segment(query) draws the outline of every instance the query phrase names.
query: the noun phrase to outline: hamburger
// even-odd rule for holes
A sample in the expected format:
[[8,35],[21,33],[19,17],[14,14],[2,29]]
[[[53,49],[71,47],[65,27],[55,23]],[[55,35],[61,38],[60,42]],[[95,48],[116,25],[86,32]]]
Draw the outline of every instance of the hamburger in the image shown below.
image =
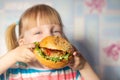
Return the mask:
[[49,37],[45,37],[42,41],[38,42],[35,42],[35,47],[34,51],[33,51],[38,61],[45,66],[49,68],[56,69],[65,67],[68,63],[70,59],[71,60],[73,57],[73,55],[72,54],[74,50],[72,45],[64,38],[59,36],[47,36]]

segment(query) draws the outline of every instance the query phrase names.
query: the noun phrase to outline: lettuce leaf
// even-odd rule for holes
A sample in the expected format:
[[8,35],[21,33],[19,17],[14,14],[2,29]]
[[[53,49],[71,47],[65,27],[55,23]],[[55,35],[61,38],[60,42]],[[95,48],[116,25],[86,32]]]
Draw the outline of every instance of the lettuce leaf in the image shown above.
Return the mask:
[[70,55],[67,51],[66,54],[62,56],[58,57],[54,57],[46,56],[39,46],[39,43],[37,42],[33,43],[35,44],[35,49],[38,51],[39,55],[47,59],[48,60],[50,60],[56,62],[63,60],[63,59],[68,60],[68,59]]

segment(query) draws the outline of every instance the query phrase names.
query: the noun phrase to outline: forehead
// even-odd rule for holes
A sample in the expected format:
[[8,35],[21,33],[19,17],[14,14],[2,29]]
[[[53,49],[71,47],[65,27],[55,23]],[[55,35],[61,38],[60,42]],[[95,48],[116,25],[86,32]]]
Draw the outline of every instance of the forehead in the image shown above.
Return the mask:
[[42,24],[44,25],[40,25],[30,28],[29,30],[33,31],[34,32],[39,30],[43,31],[42,30],[44,31],[47,30],[62,30],[62,27],[60,25],[54,24]]

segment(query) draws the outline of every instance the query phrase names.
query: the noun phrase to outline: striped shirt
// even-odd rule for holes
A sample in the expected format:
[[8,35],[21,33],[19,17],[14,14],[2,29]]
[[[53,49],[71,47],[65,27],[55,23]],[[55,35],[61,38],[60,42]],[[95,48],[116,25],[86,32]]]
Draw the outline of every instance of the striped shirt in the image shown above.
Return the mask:
[[81,77],[81,75],[79,71],[75,71],[68,67],[63,67],[65,68],[51,70],[41,69],[30,67],[25,67],[27,68],[23,67],[25,68],[19,67],[15,67],[17,68],[9,68],[4,74],[0,75],[0,80],[83,80]]

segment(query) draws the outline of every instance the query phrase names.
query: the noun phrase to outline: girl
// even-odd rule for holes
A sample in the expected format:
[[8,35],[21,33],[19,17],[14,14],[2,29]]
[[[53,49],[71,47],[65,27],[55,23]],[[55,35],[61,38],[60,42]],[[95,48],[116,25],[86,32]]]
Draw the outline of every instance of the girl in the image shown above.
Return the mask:
[[37,61],[34,54],[33,54],[32,50],[35,46],[33,43],[37,41],[40,41],[47,36],[62,36],[66,38],[63,32],[63,24],[61,20],[60,16],[56,10],[51,7],[47,5],[41,4],[37,5],[36,5],[26,10],[19,20],[19,34],[18,38],[16,37],[15,30],[16,24],[11,24],[13,25],[9,26],[6,32],[6,39],[8,50],[7,54],[6,54],[0,58],[0,79],[3,80],[99,80],[99,79],[90,66],[86,61],[80,54],[76,49],[73,54],[74,58],[74,60],[71,60],[67,66],[63,68],[59,69],[50,69],[39,63]]

